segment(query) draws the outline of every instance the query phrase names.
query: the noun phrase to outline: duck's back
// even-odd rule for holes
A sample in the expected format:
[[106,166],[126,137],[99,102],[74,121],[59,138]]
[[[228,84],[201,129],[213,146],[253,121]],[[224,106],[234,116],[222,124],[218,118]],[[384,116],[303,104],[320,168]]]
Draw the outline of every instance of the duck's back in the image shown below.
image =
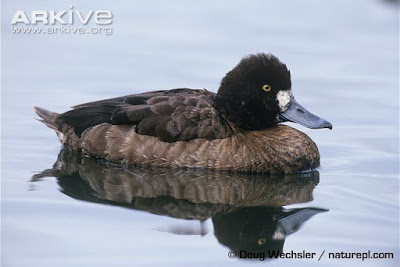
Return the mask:
[[172,89],[174,90],[156,91],[87,103],[76,106],[70,111],[62,114],[57,118],[57,125],[66,124],[74,129],[74,133],[80,138],[85,131],[97,125],[104,123],[115,125],[121,125],[134,126],[137,133],[141,135],[152,136],[157,137],[164,142],[186,141],[199,138],[208,140],[224,138],[231,136],[233,132],[228,123],[214,107],[215,98],[215,94],[206,90],[182,89]]

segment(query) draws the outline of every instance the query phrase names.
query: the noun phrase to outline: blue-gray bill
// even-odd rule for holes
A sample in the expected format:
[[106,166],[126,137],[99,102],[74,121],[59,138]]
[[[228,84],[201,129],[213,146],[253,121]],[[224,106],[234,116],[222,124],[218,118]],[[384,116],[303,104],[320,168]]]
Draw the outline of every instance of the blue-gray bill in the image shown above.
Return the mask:
[[279,114],[279,121],[282,122],[289,121],[297,123],[304,126],[308,128],[315,129],[327,128],[332,129],[332,124],[329,122],[313,114],[306,109],[302,106],[293,98],[290,105],[285,112]]

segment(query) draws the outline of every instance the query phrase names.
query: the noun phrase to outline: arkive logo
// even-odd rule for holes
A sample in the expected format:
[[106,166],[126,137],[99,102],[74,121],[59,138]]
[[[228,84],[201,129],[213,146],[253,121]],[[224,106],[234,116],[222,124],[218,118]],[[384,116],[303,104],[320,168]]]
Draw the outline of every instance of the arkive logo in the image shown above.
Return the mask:
[[14,15],[11,21],[11,25],[22,25],[20,24],[29,25],[35,25],[39,24],[48,25],[53,25],[57,24],[66,25],[72,25],[76,22],[85,25],[92,21],[99,25],[108,25],[112,24],[113,20],[113,15],[111,11],[107,10],[98,10],[96,11],[90,10],[87,12],[82,12],[78,10],[75,10],[73,6],[69,6],[69,10],[54,11],[38,10],[34,10],[27,14],[24,10],[17,10]]

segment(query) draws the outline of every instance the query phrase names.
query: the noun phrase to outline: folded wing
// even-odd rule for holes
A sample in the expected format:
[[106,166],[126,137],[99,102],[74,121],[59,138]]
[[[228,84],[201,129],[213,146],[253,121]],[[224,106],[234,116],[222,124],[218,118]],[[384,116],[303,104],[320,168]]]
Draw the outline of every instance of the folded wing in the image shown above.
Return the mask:
[[210,139],[214,139],[225,138],[231,136],[233,132],[228,123],[214,107],[215,94],[206,90],[180,89],[173,89],[173,90],[149,92],[82,104],[74,107],[72,110],[60,115],[59,119],[68,124],[74,127],[75,133],[79,136],[88,128],[104,123],[136,126],[136,131],[140,134],[158,137],[165,142],[186,141],[197,138]]

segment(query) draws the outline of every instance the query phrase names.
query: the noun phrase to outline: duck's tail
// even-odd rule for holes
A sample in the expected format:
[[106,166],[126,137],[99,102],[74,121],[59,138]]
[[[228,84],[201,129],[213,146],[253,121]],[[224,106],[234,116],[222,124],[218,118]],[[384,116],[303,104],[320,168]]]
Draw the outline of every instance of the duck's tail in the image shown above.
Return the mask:
[[60,126],[57,122],[57,117],[58,119],[59,115],[60,114],[53,112],[37,107],[34,106],[33,108],[34,110],[41,119],[37,119],[40,121],[50,128],[56,131],[60,131]]
[[[111,160],[123,160],[123,154],[119,151],[122,145],[129,132],[135,130],[129,125],[113,125],[106,123],[102,123],[97,125],[85,127],[85,135],[81,131],[79,137],[76,133],[76,128],[65,121],[64,117],[66,113],[60,114],[43,109],[38,107],[34,107],[34,110],[40,118],[38,120],[45,124],[47,126],[55,131],[62,145],[72,151],[77,152],[81,152],[88,156],[103,158],[107,158]],[[85,120],[80,118],[79,113],[73,118],[79,122],[86,122]]]
[[61,114],[53,112],[37,107],[33,107],[35,111],[40,118],[41,119],[37,119],[56,132],[58,138],[62,144],[62,145],[71,149],[74,151],[79,149],[80,147],[81,140],[73,134],[73,127],[64,123],[62,119],[60,118]]

